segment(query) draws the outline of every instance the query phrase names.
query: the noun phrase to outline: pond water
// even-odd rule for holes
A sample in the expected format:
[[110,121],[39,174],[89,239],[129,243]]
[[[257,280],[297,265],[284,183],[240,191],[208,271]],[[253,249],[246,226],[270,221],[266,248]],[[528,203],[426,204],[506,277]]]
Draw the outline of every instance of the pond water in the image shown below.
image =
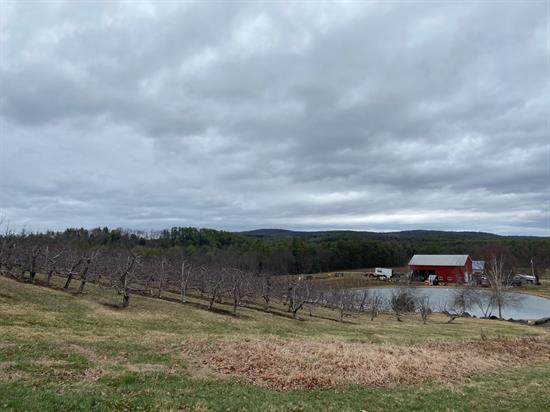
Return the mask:
[[[542,318],[550,316],[550,299],[538,296],[514,292],[508,292],[507,295],[511,298],[512,302],[504,306],[502,310],[502,315],[504,319],[520,319],[529,320]],[[417,296],[427,296],[429,299],[429,305],[433,312],[440,312],[445,305],[453,301],[454,295],[457,288],[425,287],[419,287],[415,288],[411,288]],[[396,287],[383,287],[379,288],[370,288],[358,290],[361,294],[363,290],[367,290],[373,295],[379,295],[385,300],[389,299]],[[478,317],[484,316],[483,310],[478,306],[475,305],[467,310],[469,314]],[[498,315],[498,308],[490,308],[488,315]],[[483,289],[480,291],[488,297],[490,291]]]

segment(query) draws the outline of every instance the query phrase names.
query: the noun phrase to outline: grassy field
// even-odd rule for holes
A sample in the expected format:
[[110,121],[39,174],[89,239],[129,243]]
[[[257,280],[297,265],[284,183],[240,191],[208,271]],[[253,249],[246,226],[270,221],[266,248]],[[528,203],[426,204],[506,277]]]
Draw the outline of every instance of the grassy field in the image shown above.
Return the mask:
[[[450,325],[442,315],[433,315],[426,326],[413,315],[400,322],[383,315],[372,322],[366,317],[353,317],[342,323],[334,321],[336,315],[329,310],[303,311],[301,322],[290,319],[282,309],[273,314],[264,313],[253,306],[240,309],[238,316],[229,315],[229,306],[220,305],[217,312],[208,312],[203,301],[195,299],[184,305],[174,301],[133,296],[130,308],[118,309],[119,296],[90,284],[84,295],[20,283],[0,277],[0,409],[28,411],[89,410],[306,411],[331,410],[345,411],[408,410],[548,410],[550,406],[550,355],[547,351],[549,330],[512,323],[473,319],[459,319]],[[534,357],[525,352],[514,354],[506,346],[481,359],[454,379],[444,374],[422,374],[422,370],[441,369],[441,362],[457,369],[469,358],[489,353],[489,345],[523,336],[537,336],[530,341],[538,355]],[[281,376],[304,369],[308,388],[291,388],[284,390],[271,384],[264,370],[254,370],[253,356],[294,364],[260,366],[274,369]],[[370,385],[352,384],[356,372],[342,363],[355,361],[375,372],[387,363],[387,380],[377,381],[366,375],[356,382],[374,382]],[[320,378],[332,371],[346,374],[338,385],[316,385]],[[482,328],[491,343],[478,342],[464,347],[462,340],[479,340]],[[421,366],[415,365],[408,356],[427,357]],[[437,352],[456,354],[456,359],[438,357]],[[327,362],[315,366],[316,357]],[[264,381],[254,380],[254,374],[263,376]],[[238,362],[239,356],[249,363]]]
[[550,298],[550,278],[541,278],[540,281],[541,285],[525,285],[517,289],[519,290],[517,291],[533,294]]

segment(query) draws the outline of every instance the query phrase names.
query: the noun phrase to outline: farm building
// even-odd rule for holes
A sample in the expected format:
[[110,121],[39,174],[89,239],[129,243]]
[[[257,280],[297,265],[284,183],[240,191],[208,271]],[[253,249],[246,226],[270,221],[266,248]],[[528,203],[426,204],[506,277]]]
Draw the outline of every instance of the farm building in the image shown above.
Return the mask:
[[472,268],[472,260],[469,255],[414,255],[410,261],[409,265],[412,275],[413,280],[425,281],[431,275],[437,275],[439,282],[446,283],[456,283],[469,282],[472,278],[473,269]]
[[485,261],[480,261],[474,260],[472,263],[473,270],[473,274],[476,275],[480,275],[484,274],[485,270]]

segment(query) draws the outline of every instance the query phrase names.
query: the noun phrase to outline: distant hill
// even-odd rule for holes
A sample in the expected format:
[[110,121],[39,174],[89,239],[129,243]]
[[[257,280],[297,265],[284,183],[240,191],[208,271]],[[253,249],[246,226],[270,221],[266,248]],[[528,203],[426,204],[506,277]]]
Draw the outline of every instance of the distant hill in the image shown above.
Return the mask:
[[308,239],[348,239],[357,238],[383,240],[429,240],[446,239],[469,240],[478,240],[497,239],[502,236],[484,232],[462,231],[413,230],[392,232],[374,232],[364,231],[342,230],[316,231],[297,231],[281,229],[274,229],[268,228],[241,232],[237,233],[250,237],[259,238],[285,238],[298,237]]

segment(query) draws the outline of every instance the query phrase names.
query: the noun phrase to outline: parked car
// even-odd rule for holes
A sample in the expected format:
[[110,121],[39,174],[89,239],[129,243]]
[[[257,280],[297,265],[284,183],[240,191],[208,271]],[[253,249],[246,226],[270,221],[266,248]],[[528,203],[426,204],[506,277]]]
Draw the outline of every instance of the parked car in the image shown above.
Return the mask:
[[518,274],[513,276],[511,283],[512,286],[521,286],[527,284],[534,284],[536,280],[534,276],[521,274]]

